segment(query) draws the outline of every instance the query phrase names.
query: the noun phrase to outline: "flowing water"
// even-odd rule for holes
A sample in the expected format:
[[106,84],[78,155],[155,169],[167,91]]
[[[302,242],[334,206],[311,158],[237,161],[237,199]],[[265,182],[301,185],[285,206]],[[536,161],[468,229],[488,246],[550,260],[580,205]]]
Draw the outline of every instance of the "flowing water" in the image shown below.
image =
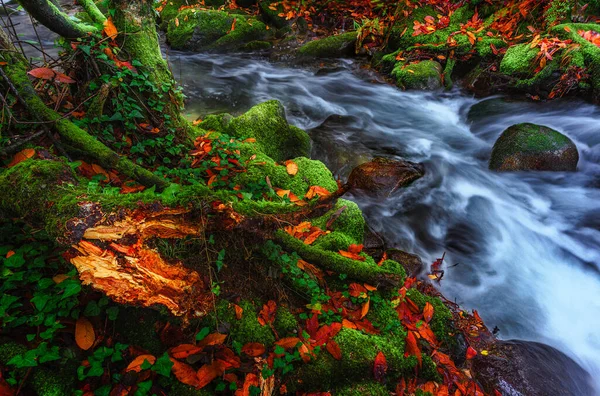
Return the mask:
[[[191,116],[223,111],[239,114],[255,104],[270,99],[279,99],[284,105],[290,122],[308,131],[314,140],[313,157],[323,160],[336,173],[343,177],[361,160],[378,155],[403,158],[425,163],[426,175],[401,193],[383,201],[352,197],[361,206],[371,225],[394,245],[418,254],[429,262],[446,252],[446,274],[441,283],[442,292],[466,308],[477,309],[489,327],[499,326],[501,338],[534,340],[550,344],[571,356],[597,379],[600,375],[600,108],[583,102],[562,100],[549,103],[512,102],[501,98],[478,100],[459,92],[443,93],[403,92],[391,86],[371,81],[375,78],[350,62],[340,62],[337,66],[315,71],[232,55],[199,55],[171,54],[171,63],[189,98],[188,110]],[[497,173],[487,170],[487,164],[493,143],[506,127],[519,122],[532,122],[549,126],[568,135],[579,146],[580,158],[577,173],[524,172]]]

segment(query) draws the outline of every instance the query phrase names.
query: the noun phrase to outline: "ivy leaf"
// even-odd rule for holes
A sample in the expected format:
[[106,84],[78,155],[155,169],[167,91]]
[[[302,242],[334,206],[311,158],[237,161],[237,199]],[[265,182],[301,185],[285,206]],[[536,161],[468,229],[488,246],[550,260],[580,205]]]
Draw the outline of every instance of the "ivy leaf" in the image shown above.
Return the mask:
[[210,332],[210,328],[206,327],[203,327],[196,335],[196,340],[199,341],[203,340]]
[[166,352],[158,358],[152,368],[152,371],[154,371],[161,375],[166,377],[170,377],[171,372],[173,364],[173,363],[167,353]]

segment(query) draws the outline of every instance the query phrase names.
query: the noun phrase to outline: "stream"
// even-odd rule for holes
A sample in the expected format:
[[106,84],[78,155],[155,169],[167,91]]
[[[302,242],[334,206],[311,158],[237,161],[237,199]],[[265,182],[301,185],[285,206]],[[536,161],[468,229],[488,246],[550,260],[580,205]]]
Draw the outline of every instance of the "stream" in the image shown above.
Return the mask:
[[[600,108],[577,100],[559,100],[548,103],[510,101],[499,97],[478,100],[457,91],[446,93],[404,92],[376,81],[377,77],[348,61],[339,61],[336,65],[314,70],[235,55],[169,54],[173,69],[188,98],[187,112],[193,117],[218,112],[242,113],[253,105],[269,99],[279,99],[284,105],[290,122],[308,131],[313,139],[313,158],[323,160],[336,175],[347,177],[352,167],[374,156],[398,157],[425,163],[426,175],[403,191],[384,201],[351,196],[362,208],[371,226],[393,245],[420,255],[428,264],[446,252],[446,272],[440,286],[443,294],[467,309],[477,309],[489,328],[499,327],[500,338],[539,341],[553,346],[572,357],[596,379],[600,378],[600,136]],[[494,141],[506,127],[519,122],[539,123],[566,133],[576,144],[581,154],[577,173],[543,172],[496,173],[488,170],[487,164]]]

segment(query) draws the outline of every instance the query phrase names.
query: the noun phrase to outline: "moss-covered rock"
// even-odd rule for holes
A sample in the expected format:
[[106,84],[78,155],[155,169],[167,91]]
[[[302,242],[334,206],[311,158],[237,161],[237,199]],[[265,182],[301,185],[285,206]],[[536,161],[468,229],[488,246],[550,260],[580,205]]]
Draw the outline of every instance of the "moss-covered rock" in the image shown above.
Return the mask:
[[489,166],[490,170],[505,171],[530,170],[565,171],[576,171],[579,156],[576,146],[568,137],[548,127],[527,123],[513,125],[505,130],[495,143],[492,152]]
[[525,76],[532,75],[534,68],[535,70],[534,61],[538,52],[538,47],[531,48],[529,44],[527,43],[512,46],[507,50],[501,62],[500,67],[500,72],[510,75]]
[[235,315],[235,309],[230,303],[224,300],[220,300],[217,305],[216,312],[210,315],[205,320],[205,324],[210,327],[219,322],[223,328],[229,329],[230,337],[243,345],[250,342],[256,342],[268,346],[272,345],[275,340],[274,336],[269,326],[262,326],[258,321],[258,308],[250,301],[245,300],[237,303],[243,310],[242,317],[238,320]]
[[442,67],[438,62],[431,60],[427,60],[414,63],[407,64],[400,62],[398,62],[390,74],[396,79],[396,83],[398,87],[405,89],[434,90],[442,88]]
[[[322,216],[312,220],[312,224],[323,229],[327,228],[333,231],[330,235],[344,235],[350,244],[359,244],[363,243],[366,223],[361,211],[356,203],[343,199],[339,199],[331,210]],[[326,239],[325,235],[315,241],[314,246],[327,250],[332,250],[337,251],[341,249],[346,250],[348,246],[338,247],[339,245],[328,247],[332,242]],[[338,216],[327,227],[327,223],[331,220],[334,214]],[[337,215],[340,210],[342,211]]]
[[[284,12],[283,4],[279,3],[275,3],[270,0],[259,1],[259,9],[263,20],[270,25],[272,25],[278,29],[288,28],[291,22],[283,17],[281,17],[278,15]],[[271,7],[273,7],[276,9],[271,9]],[[271,4],[275,4],[274,6]]]
[[372,381],[365,381],[367,382],[362,382],[345,386],[340,388],[335,391],[335,395],[344,396],[387,396],[391,393],[387,390],[386,386],[378,382]]
[[223,132],[235,137],[244,138],[255,138],[262,152],[278,162],[288,159],[301,156],[308,157],[310,152],[310,137],[302,130],[288,124],[283,106],[277,100],[272,100],[260,104],[253,107],[244,114],[230,121],[224,129]]
[[295,333],[297,331],[299,324],[297,319],[291,312],[288,307],[284,306],[280,306],[277,310],[275,319],[274,326],[281,338],[286,336],[286,335]]
[[[169,22],[167,32],[167,39],[172,48],[197,51],[212,50],[233,50],[242,48],[247,44],[256,40],[263,40],[269,37],[269,32],[264,24],[250,16],[242,15],[233,15],[220,11],[207,11],[195,9],[185,9]],[[235,20],[235,29],[231,29]]]
[[306,57],[341,57],[354,55],[355,49],[355,45],[357,38],[357,32],[349,32],[347,33],[331,36],[309,42],[300,47],[298,50],[299,55]]

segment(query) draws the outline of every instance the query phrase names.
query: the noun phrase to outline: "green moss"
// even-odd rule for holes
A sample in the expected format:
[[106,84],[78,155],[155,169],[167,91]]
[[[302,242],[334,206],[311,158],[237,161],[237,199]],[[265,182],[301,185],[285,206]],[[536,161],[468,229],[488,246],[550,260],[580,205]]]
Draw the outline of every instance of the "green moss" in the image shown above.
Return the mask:
[[25,353],[28,349],[24,345],[11,341],[4,342],[0,342],[0,364],[5,366],[11,359],[18,355]]
[[291,158],[303,156],[308,157],[310,150],[310,137],[305,132],[298,128],[289,125],[285,116],[285,111],[281,103],[275,100],[271,100],[260,104],[253,107],[244,114],[232,120],[227,126],[225,132],[233,136],[241,138],[255,138],[264,153],[276,161],[282,161]]
[[197,389],[191,386],[182,383],[176,380],[171,381],[170,390],[168,394],[171,396],[209,396],[214,394],[213,392],[205,388],[201,389]]
[[[364,232],[366,224],[362,212],[356,203],[345,199],[339,199],[331,210],[322,216],[312,220],[312,224],[325,230],[330,219],[335,214],[343,207],[346,207],[330,225],[329,229],[336,231],[332,234],[344,234],[350,243],[357,244],[362,244],[364,239]],[[322,248],[326,248],[327,240],[324,240]],[[320,237],[315,244],[321,243]]]
[[249,51],[247,52],[266,50],[271,49],[273,46],[271,42],[267,41],[256,40],[250,42],[246,44],[240,48],[242,51]]
[[298,49],[298,53],[303,56],[312,57],[339,57],[353,54],[358,32],[349,32],[343,34],[331,36],[309,42],[305,44]]
[[[257,40],[261,40],[271,35],[263,23],[245,15],[233,15],[220,11],[206,11],[195,9],[186,9],[177,14],[176,18],[169,22],[167,30],[167,38],[171,46],[175,49],[182,49],[199,51],[206,50],[239,48],[248,43]],[[231,29],[235,19],[235,30]]]
[[391,393],[387,390],[386,386],[380,383],[372,381],[368,381],[366,382],[362,382],[349,385],[337,389],[334,393],[335,395],[344,396],[387,396]]
[[531,75],[535,68],[534,61],[537,55],[538,51],[537,47],[531,49],[530,44],[526,43],[512,46],[508,49],[501,62],[500,67],[500,72],[510,75]]
[[295,316],[291,312],[288,307],[284,306],[280,306],[277,310],[274,326],[278,333],[280,337],[285,337],[286,335],[295,333],[299,325],[297,320]]
[[287,27],[291,23],[284,18],[278,16],[285,11],[281,3],[277,4],[275,10],[270,9],[270,7],[273,2],[270,0],[264,0],[259,2],[259,9],[261,13],[263,20],[267,23],[274,26],[278,29],[282,29]]
[[244,344],[251,342],[255,342],[260,343],[268,347],[274,343],[275,339],[273,334],[269,326],[262,326],[258,321],[258,317],[257,312],[262,308],[262,304],[254,305],[251,301],[245,300],[239,302],[238,304],[243,310],[242,318],[238,320],[235,315],[235,309],[230,303],[224,300],[219,300],[216,309],[216,314],[213,313],[203,321],[203,325],[213,328],[217,323],[223,324],[225,328],[229,328],[229,332],[231,340]]
[[572,0],[552,0],[549,7],[545,10],[544,16],[546,20],[546,24],[549,26],[553,26],[562,21],[570,18],[571,13],[572,9],[576,6],[576,2]]
[[428,301],[434,308],[434,314],[430,324],[432,330],[442,345],[449,348],[453,348],[456,344],[454,336],[452,313],[439,298],[425,295],[414,289],[409,289],[406,295],[411,300],[422,310]]
[[422,90],[429,89],[439,89],[442,85],[442,70],[441,66],[438,62],[430,60],[425,60],[417,63],[407,64],[398,62],[391,73],[393,77],[395,77],[398,87],[405,89],[418,89]]
[[202,129],[208,131],[213,130],[219,132],[223,132],[233,117],[227,113],[222,113],[214,115],[216,114],[207,115],[198,126]]
[[339,274],[346,274],[349,278],[366,282],[375,285],[392,280],[399,284],[404,272],[401,266],[393,261],[388,261],[379,267],[370,256],[365,256],[365,261],[359,261],[346,258],[335,252],[324,250],[314,246],[305,244],[301,241],[282,231],[276,233],[277,240],[288,250],[297,252],[303,259],[320,267],[325,270],[333,271]]
[[52,369],[41,367],[34,369],[30,384],[31,388],[35,390],[38,395],[51,396],[68,396],[72,395],[75,388],[75,373],[79,364],[71,361],[70,363],[59,368],[54,366]]

